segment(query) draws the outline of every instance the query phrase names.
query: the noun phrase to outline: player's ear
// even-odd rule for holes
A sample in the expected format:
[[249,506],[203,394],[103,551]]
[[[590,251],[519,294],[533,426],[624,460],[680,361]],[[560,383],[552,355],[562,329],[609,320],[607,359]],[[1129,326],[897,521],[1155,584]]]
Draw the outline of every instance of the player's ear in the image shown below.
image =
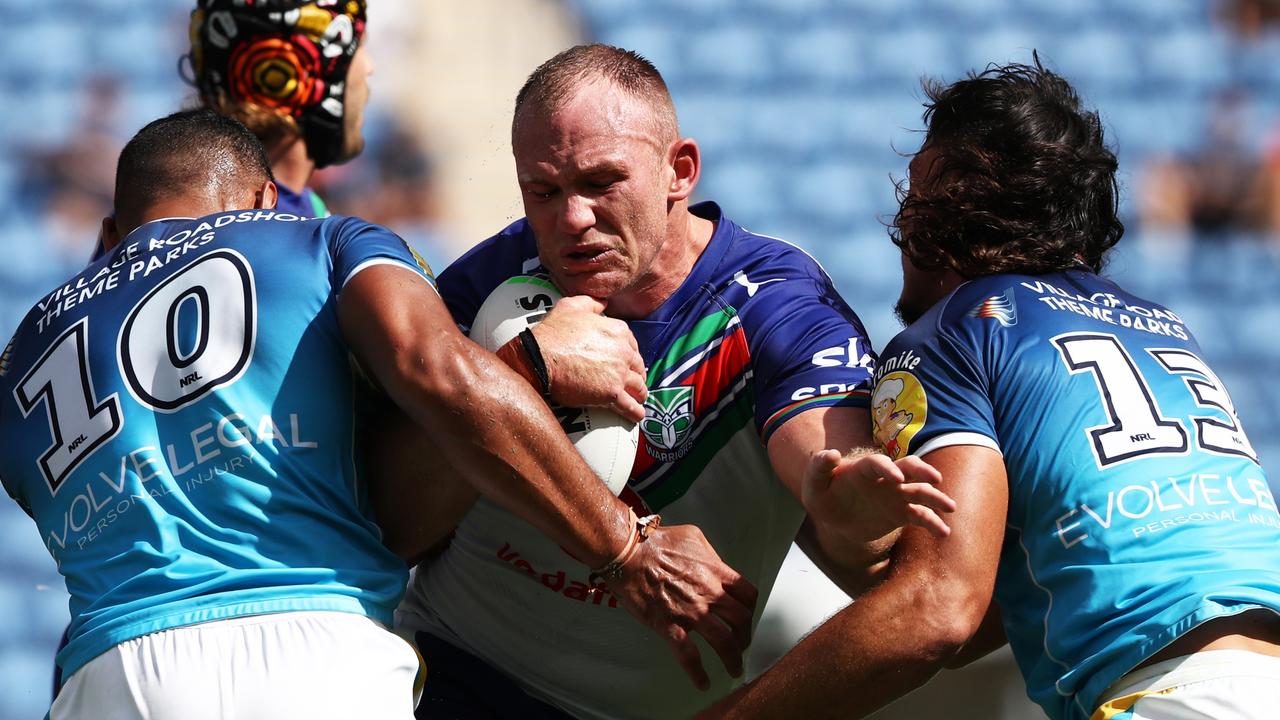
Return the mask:
[[274,209],[277,205],[279,195],[277,185],[271,180],[267,180],[260,189],[256,191],[254,209]]
[[120,243],[120,238],[117,225],[114,216],[107,216],[102,219],[101,234],[101,242],[104,253],[110,251]]
[[700,174],[700,149],[693,138],[681,138],[674,143],[669,151],[670,160],[672,171],[671,182],[668,192],[668,201],[673,202],[683,201],[689,198],[697,184]]

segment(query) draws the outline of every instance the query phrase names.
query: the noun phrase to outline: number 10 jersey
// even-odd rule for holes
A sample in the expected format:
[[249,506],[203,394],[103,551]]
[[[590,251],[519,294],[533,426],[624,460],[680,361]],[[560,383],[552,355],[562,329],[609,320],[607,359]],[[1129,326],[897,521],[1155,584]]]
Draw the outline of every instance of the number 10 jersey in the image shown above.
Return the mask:
[[70,642],[57,659],[66,675],[119,642],[167,628],[245,615],[296,610],[330,610],[365,614],[389,624],[405,580],[404,564],[383,547],[366,509],[355,466],[351,369],[337,318],[337,295],[347,280],[371,264],[394,263],[430,278],[398,236],[352,217],[310,220],[266,210],[151,222],[137,229],[118,247],[36,303],[0,358],[0,476],[6,489],[35,520],[42,540],[58,564],[71,596]]

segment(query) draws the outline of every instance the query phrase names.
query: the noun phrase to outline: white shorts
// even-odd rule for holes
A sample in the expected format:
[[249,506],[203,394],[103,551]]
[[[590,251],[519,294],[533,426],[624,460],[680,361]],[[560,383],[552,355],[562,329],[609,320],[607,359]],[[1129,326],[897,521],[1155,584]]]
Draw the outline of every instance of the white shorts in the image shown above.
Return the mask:
[[1257,720],[1280,717],[1280,658],[1239,650],[1212,650],[1175,658],[1130,672],[1105,691],[1102,697],[1107,700],[1092,715],[1091,720]]
[[358,614],[339,612],[286,612],[209,622],[150,634],[122,643],[84,665],[67,680],[50,710],[50,720],[279,720],[290,717],[311,720],[413,720],[415,680],[420,665],[415,649],[376,621]]

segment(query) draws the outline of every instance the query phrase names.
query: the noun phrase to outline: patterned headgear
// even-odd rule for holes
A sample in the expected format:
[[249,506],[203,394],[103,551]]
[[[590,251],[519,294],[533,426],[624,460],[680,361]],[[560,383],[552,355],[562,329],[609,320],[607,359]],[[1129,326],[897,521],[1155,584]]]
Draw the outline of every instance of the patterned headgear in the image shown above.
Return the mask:
[[296,119],[301,130],[310,156],[320,168],[339,160],[343,144],[343,116],[347,73],[366,26],[366,0],[198,0],[190,24],[191,51],[190,60],[196,86],[206,99],[224,95],[235,104],[249,103]]

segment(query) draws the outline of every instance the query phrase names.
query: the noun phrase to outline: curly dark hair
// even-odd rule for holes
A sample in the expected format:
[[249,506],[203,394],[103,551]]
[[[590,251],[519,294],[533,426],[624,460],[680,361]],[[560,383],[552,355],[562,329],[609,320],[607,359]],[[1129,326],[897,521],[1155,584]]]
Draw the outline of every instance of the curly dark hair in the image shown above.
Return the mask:
[[948,268],[966,278],[1003,273],[1044,274],[1084,264],[1100,272],[1105,253],[1118,242],[1125,229],[1117,216],[1117,159],[1105,145],[1098,113],[1083,109],[1079,98],[1067,80],[1043,67],[1035,54],[1032,65],[993,66],[948,86],[935,81],[924,80],[926,137],[917,156],[929,152],[927,168],[913,169],[914,183],[909,189],[898,183],[899,209],[889,229],[892,240],[916,266],[927,271]]

